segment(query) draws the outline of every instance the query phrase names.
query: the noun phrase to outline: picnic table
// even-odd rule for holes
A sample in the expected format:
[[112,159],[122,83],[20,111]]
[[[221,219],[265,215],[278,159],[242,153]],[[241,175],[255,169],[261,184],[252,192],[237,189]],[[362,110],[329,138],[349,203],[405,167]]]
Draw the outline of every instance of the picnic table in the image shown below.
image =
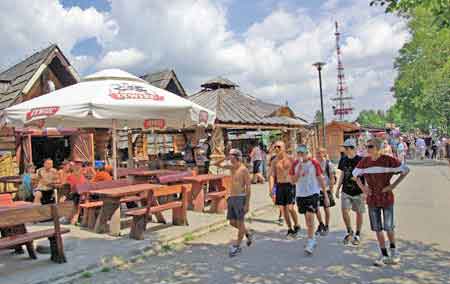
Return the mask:
[[[33,206],[38,207],[39,205],[30,202],[20,201],[10,201],[2,200],[0,203],[0,212],[7,211],[13,209],[17,209],[33,207]],[[8,237],[20,234],[23,234],[27,232],[25,224],[15,225],[17,226],[8,227],[4,227],[0,228],[1,237]],[[26,246],[27,250],[30,254],[34,254],[34,248],[32,243],[27,243]],[[16,253],[20,254],[24,253],[21,245],[14,248]]]
[[209,188],[217,188],[221,185],[223,180],[225,176],[224,175],[206,174],[201,175],[193,176],[183,178],[183,181],[191,183],[192,187],[191,194],[189,194],[189,208],[197,212],[203,212],[205,205],[205,193],[203,189],[203,185],[209,184]]
[[158,176],[174,174],[178,173],[178,171],[161,169],[163,170],[141,170],[131,171],[128,173],[128,177],[133,181],[135,182],[139,182],[143,181],[146,182],[153,179],[160,177]]
[[17,192],[17,190],[13,191],[7,191],[7,185],[9,184],[13,184],[17,187],[22,184],[22,180],[20,176],[2,176],[4,177],[0,177],[0,183],[3,183],[3,189],[1,193],[6,193]]
[[114,236],[120,235],[121,223],[120,219],[121,215],[121,198],[136,195],[140,193],[147,193],[153,189],[161,187],[159,184],[139,184],[113,188],[109,189],[93,190],[88,193],[98,195],[103,203],[103,205],[97,218],[94,231],[97,233],[105,233],[107,230],[107,224],[110,220],[109,230],[110,234]]

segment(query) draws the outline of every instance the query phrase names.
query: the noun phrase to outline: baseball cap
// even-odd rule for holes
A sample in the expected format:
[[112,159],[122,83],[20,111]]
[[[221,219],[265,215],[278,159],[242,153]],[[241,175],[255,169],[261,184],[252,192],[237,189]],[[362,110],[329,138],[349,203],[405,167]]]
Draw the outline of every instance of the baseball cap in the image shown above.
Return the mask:
[[308,153],[309,150],[308,149],[307,145],[303,144],[301,144],[297,146],[296,151],[298,153]]
[[237,157],[238,158],[242,158],[242,152],[238,149],[237,149],[233,148],[235,149],[231,149],[229,153],[229,154]]
[[353,139],[349,138],[345,140],[344,144],[343,144],[340,146],[347,147],[351,147],[356,148],[356,141]]

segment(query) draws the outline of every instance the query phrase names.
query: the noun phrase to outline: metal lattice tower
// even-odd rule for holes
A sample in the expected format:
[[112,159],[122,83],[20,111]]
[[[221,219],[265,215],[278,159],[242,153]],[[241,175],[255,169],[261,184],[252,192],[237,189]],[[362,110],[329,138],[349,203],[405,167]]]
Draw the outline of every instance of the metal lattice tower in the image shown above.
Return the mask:
[[344,120],[344,117],[352,113],[353,109],[351,106],[350,101],[354,98],[350,96],[345,96],[346,91],[347,93],[347,88],[345,83],[344,68],[342,61],[342,58],[340,46],[340,34],[338,30],[338,23],[336,20],[335,25],[336,48],[337,56],[337,89],[336,93],[337,93],[336,97],[332,98],[332,101],[335,101],[337,105],[333,106],[334,115],[338,116],[340,121]]

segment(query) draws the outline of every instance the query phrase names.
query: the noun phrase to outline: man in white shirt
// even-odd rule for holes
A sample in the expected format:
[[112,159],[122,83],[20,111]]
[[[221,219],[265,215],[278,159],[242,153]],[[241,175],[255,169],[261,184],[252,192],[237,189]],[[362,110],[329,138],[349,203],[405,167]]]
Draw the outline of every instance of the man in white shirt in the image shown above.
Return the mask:
[[317,160],[312,159],[309,155],[309,151],[307,145],[299,145],[297,149],[298,159],[293,166],[292,177],[292,181],[296,186],[296,198],[298,209],[300,214],[304,214],[307,228],[307,232],[308,238],[305,247],[305,253],[311,255],[317,245],[314,232],[315,224],[315,216],[318,210],[320,198],[319,197],[321,189],[324,196],[324,202],[325,206],[329,206],[329,198],[326,189],[326,184],[320,164]]

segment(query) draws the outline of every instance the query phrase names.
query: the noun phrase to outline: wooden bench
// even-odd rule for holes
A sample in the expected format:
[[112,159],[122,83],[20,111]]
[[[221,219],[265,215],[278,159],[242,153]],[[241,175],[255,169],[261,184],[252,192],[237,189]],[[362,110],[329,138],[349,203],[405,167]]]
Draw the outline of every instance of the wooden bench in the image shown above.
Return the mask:
[[[48,238],[50,244],[51,256],[51,260],[57,263],[63,263],[67,261],[64,254],[63,243],[61,235],[70,232],[70,229],[60,228],[57,205],[43,205],[43,206],[32,204],[25,205],[24,202],[16,202],[21,204],[15,206],[13,202],[10,207],[0,207],[0,228],[18,228],[21,230],[15,230],[14,233],[0,239],[0,249],[16,248],[25,244],[30,258],[35,259],[37,258],[34,250],[33,241],[39,239]],[[37,222],[49,220],[49,219],[53,219],[53,228],[31,232],[27,232],[24,223]]]
[[211,204],[209,212],[212,213],[216,213],[220,214],[224,213],[227,208],[227,204],[226,200],[228,195],[231,184],[231,177],[229,176],[223,176],[221,184],[216,187],[216,191],[208,192],[206,195],[206,199],[207,201],[211,201]]
[[[130,234],[130,238],[141,240],[144,238],[144,233],[146,229],[147,222],[149,221],[152,214],[156,214],[168,210],[172,210],[172,225],[188,225],[187,215],[188,199],[188,194],[191,188],[191,184],[178,184],[176,185],[162,186],[162,187],[154,189],[148,193],[147,204],[145,208],[131,209],[125,215],[133,217]],[[158,197],[168,196],[172,196],[176,194],[181,194],[180,199],[167,202],[163,204],[156,204],[155,201]]]
[[157,177],[157,180],[159,184],[164,184],[168,185],[172,184],[181,183],[185,182],[183,180],[185,177],[189,177],[193,175],[192,171],[182,171],[184,172],[180,172],[163,175]]
[[[81,225],[86,227],[86,226],[90,229],[94,229],[97,215],[97,211],[103,206],[103,202],[101,201],[92,200],[92,196],[90,195],[90,191],[95,190],[109,189],[119,187],[131,185],[131,182],[126,179],[120,179],[113,181],[106,181],[94,183],[83,184],[77,186],[76,191],[80,194],[82,202],[79,206],[80,208],[80,213],[83,217],[82,218]],[[145,200],[144,196],[135,195],[137,196],[128,196],[121,199],[121,203],[125,203],[136,202]]]

